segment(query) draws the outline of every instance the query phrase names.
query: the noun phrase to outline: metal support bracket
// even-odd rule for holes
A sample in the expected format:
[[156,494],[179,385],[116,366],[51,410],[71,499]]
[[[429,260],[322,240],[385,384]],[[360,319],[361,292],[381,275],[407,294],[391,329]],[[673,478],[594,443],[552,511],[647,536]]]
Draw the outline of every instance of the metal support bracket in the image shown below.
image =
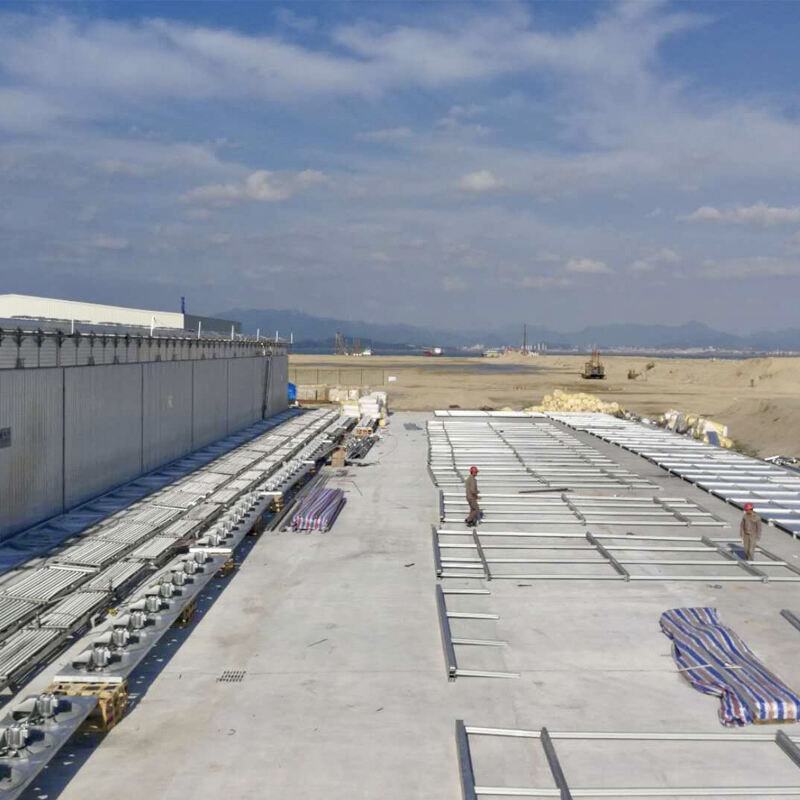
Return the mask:
[[631,580],[630,574],[620,563],[592,533],[588,532],[586,534],[586,538],[597,550],[602,556],[606,558],[613,568],[623,577],[626,582]]
[[748,564],[746,560],[740,558],[732,552],[726,550],[707,536],[702,536],[701,540],[704,544],[716,551],[726,559],[734,561],[745,571],[752,575],[759,577],[764,582],[769,582],[769,575]]
[[472,536],[481,562],[484,570],[486,580],[491,582],[492,578],[491,572],[484,553],[476,528],[473,526],[472,532]]
[[786,620],[796,628],[800,631],[800,618],[791,611],[787,609],[783,609],[780,613]]

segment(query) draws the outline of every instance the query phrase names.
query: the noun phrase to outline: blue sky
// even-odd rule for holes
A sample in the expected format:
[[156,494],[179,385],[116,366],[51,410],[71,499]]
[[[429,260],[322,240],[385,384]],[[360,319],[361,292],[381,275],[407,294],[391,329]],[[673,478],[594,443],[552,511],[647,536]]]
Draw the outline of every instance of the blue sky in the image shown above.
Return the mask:
[[693,319],[738,332],[794,326],[800,286],[800,57],[800,16],[795,3],[407,3],[130,3],[4,4],[0,15],[0,268],[3,290],[170,309],[186,294],[190,310],[207,313],[235,308],[298,308],[313,314],[464,328],[519,320],[565,330],[605,322],[679,323]]

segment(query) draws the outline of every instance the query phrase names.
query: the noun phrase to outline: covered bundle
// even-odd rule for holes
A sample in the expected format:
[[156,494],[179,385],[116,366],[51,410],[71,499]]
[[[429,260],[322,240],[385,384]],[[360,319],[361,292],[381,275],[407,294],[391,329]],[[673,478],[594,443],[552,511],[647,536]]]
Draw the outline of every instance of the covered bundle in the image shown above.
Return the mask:
[[697,691],[721,697],[720,720],[725,726],[742,726],[749,723],[762,723],[796,721],[800,718],[800,697],[764,666],[735,632],[720,622],[717,609],[706,607],[672,609],[661,615],[660,624],[663,632],[672,640],[673,656],[683,675]]
[[342,489],[314,488],[305,497],[291,519],[291,526],[294,531],[328,531],[345,502],[344,493]]

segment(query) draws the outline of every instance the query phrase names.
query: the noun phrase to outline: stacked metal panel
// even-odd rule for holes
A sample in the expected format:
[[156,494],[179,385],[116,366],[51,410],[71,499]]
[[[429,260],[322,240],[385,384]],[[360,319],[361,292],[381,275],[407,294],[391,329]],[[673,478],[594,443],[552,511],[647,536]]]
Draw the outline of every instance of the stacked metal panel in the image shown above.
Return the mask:
[[[163,472],[178,482],[130,506],[126,511],[118,511],[114,501],[107,505],[102,497],[93,502],[99,514],[105,507],[114,514],[98,522],[96,515],[82,516],[80,522],[85,527],[87,519],[96,522],[80,539],[57,552],[48,562],[16,575],[10,575],[0,588],[0,687],[15,683],[65,643],[71,633],[82,628],[91,616],[113,600],[113,594],[132,586],[173,553],[177,540],[199,536],[214,519],[243,519],[243,497],[249,507],[263,508],[269,500],[265,484],[273,473],[281,473],[281,480],[286,480],[285,467],[298,479],[297,466],[305,449],[316,449],[325,438],[324,433],[339,417],[336,409],[313,411],[284,421],[252,441],[246,436],[241,437],[242,450],[229,454],[225,447],[208,447],[203,453],[216,451],[225,463],[222,471],[204,455],[196,460],[191,455],[182,461],[195,465],[195,471],[187,478],[181,467]],[[214,530],[215,539],[230,537],[231,524],[221,524]],[[223,499],[217,495],[214,503],[205,500],[211,493],[228,490]],[[160,490],[164,485],[159,476],[150,487]]]
[[671,472],[738,507],[750,501],[760,516],[796,536],[800,531],[800,474],[763,461],[679,435],[673,432],[598,413],[555,413],[548,416],[577,430],[586,431],[600,438],[644,457]]

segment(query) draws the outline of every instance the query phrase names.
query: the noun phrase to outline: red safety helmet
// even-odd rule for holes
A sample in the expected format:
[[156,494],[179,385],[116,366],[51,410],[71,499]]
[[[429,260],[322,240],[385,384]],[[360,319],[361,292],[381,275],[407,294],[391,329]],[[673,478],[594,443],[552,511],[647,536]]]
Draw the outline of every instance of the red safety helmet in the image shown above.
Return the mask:
[[471,466],[469,471],[471,475],[475,475],[478,474],[478,469],[475,465]]
[[754,507],[753,503],[749,502],[748,502],[744,504],[744,510],[747,511],[751,511],[755,508]]

